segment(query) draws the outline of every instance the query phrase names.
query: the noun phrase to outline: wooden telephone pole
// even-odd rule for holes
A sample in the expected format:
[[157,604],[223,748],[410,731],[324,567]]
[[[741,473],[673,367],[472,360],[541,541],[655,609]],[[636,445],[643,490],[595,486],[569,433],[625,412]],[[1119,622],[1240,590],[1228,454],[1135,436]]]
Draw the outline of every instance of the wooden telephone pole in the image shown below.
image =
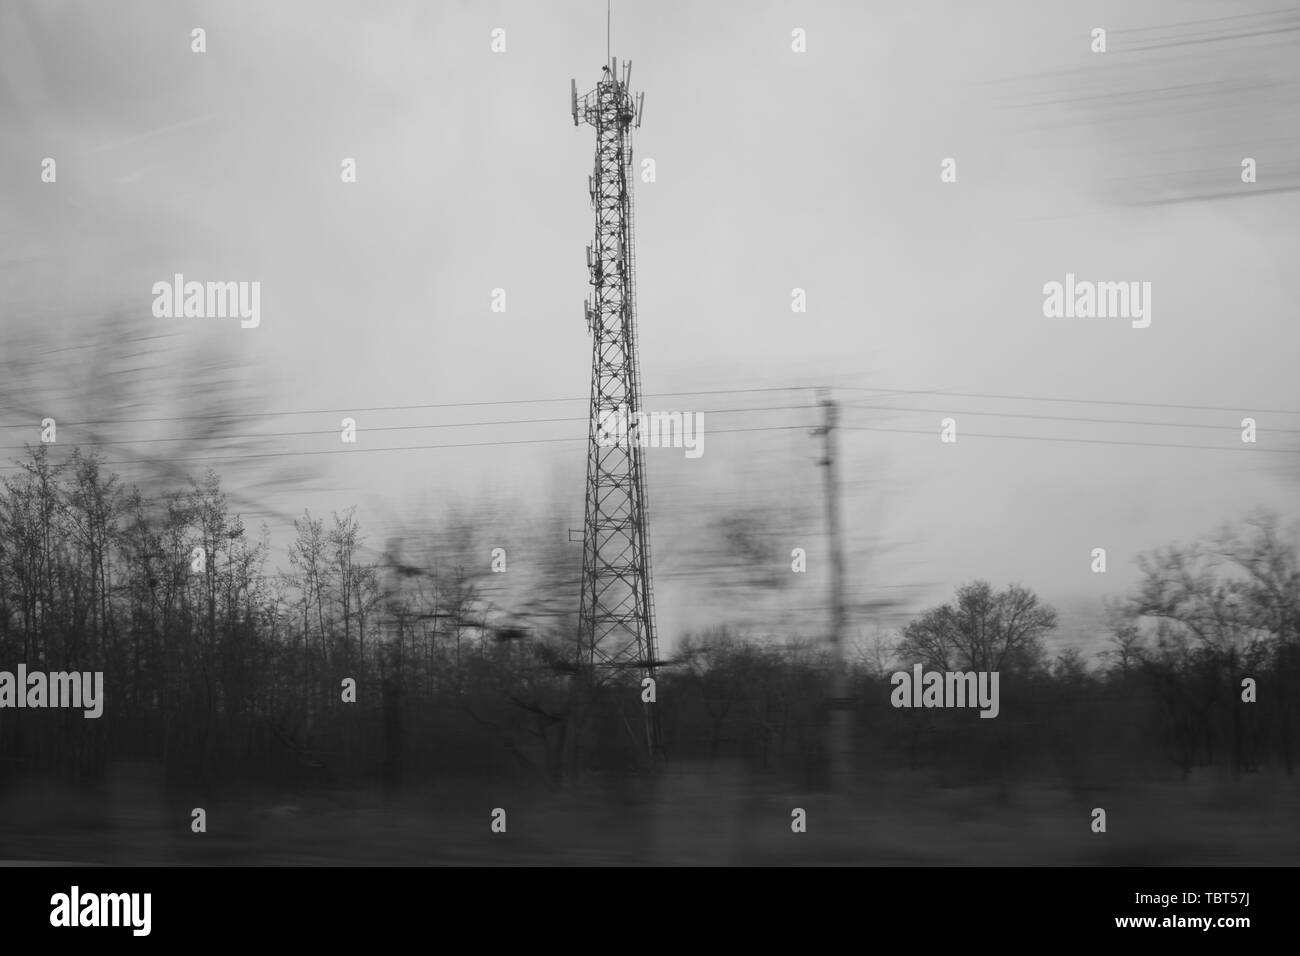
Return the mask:
[[838,416],[837,404],[823,392],[824,425],[812,432],[824,440],[824,457],[817,463],[825,469],[826,520],[829,546],[831,621],[829,639],[832,659],[828,706],[830,710],[827,734],[827,744],[832,791],[843,793],[847,787],[851,758],[851,716],[852,700],[848,695],[843,644],[845,623],[843,558],[841,538],[839,488],[835,469],[836,453],[835,429]]

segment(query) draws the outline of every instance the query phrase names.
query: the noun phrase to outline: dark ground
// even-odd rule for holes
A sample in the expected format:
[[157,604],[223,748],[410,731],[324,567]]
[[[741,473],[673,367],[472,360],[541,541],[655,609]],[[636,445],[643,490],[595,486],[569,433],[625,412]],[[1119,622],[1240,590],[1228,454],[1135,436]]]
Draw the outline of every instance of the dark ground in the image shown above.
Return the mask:
[[[319,788],[294,792],[227,793],[207,799],[164,795],[156,766],[120,763],[102,788],[78,792],[63,785],[29,782],[0,789],[0,861],[132,865],[585,865],[779,865],[783,864],[1132,866],[1293,865],[1300,860],[1300,780],[1277,774],[1209,775],[1098,790],[1070,790],[1050,780],[1004,788],[938,787],[906,774],[857,780],[852,797],[843,801],[745,774],[731,767],[674,767],[657,779],[594,780],[562,791],[535,791],[456,784],[406,788],[386,798],[362,789]],[[197,805],[207,810],[207,833],[190,832],[190,810]],[[498,806],[507,811],[507,833],[491,833],[491,812]],[[1091,832],[1092,808],[1107,809],[1107,833]],[[807,810],[807,833],[791,832],[791,810]]]

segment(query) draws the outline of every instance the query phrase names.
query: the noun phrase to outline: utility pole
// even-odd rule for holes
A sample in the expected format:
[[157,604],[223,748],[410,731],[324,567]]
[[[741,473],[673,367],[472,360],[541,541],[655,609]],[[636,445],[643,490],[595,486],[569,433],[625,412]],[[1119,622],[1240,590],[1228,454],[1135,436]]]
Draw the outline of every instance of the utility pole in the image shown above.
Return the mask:
[[824,413],[824,424],[812,433],[824,439],[824,457],[817,463],[825,469],[826,515],[830,562],[830,586],[831,620],[829,639],[832,659],[828,706],[830,710],[828,724],[827,743],[832,791],[843,794],[847,786],[851,753],[851,717],[852,699],[848,696],[843,644],[845,623],[843,561],[840,524],[839,489],[835,470],[836,450],[835,431],[839,409],[824,391],[821,403]]

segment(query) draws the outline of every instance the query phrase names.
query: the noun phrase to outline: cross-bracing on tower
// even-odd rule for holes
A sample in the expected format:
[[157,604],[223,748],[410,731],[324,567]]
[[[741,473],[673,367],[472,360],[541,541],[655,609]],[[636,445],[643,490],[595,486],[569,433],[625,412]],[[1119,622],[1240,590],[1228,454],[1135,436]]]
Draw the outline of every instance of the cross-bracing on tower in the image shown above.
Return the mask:
[[[642,399],[637,355],[632,195],[632,129],[639,127],[645,94],[634,97],[629,88],[631,63],[624,63],[621,77],[616,58],[604,67],[597,88],[579,98],[575,81],[570,91],[574,126],[585,122],[596,129],[596,157],[588,189],[596,217],[594,243],[586,250],[593,294],[584,305],[584,317],[593,342],[582,583],[578,643],[578,662],[599,682],[626,674],[654,678],[657,663],[643,452],[635,429],[613,441],[601,431],[602,425],[621,413],[636,422]],[[658,750],[658,723],[651,704],[646,707],[646,735],[651,754]]]

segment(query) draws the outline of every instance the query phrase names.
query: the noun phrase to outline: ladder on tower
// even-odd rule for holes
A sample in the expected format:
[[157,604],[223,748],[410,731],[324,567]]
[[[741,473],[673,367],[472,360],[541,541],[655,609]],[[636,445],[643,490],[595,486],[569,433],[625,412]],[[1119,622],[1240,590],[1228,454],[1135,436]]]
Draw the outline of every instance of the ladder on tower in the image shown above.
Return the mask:
[[[625,147],[623,182],[626,194],[624,267],[627,281],[627,294],[626,305],[633,380],[630,384],[634,388],[638,411],[644,411],[640,375],[639,338],[637,330],[635,268],[635,218],[633,196],[633,154],[629,132]],[[644,611],[647,622],[655,621],[653,568],[650,535],[650,509],[646,490],[645,457],[642,447],[638,447],[638,495],[641,505],[641,529],[642,559],[646,582]],[[657,635],[648,632],[644,637],[646,642],[645,652],[648,665],[657,664]]]

